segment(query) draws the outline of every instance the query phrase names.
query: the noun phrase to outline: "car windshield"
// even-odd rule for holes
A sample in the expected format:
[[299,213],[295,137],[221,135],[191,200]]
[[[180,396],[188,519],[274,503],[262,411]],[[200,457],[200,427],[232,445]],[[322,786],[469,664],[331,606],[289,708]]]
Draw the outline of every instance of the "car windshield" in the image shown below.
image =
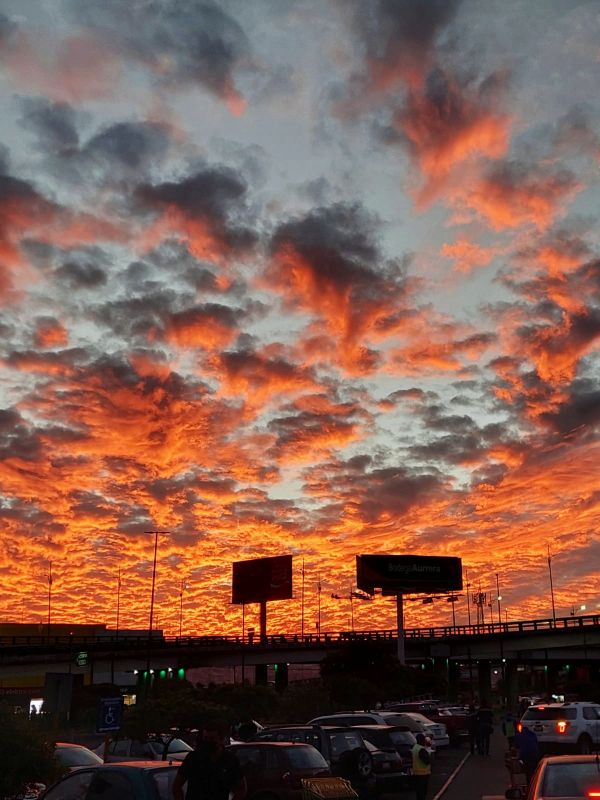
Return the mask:
[[310,768],[327,769],[328,765],[324,757],[315,748],[310,746],[302,747],[295,746],[286,749],[289,759],[290,765],[296,769],[306,769]]
[[408,744],[412,746],[416,743],[415,735],[409,732],[397,731],[393,731],[390,733],[390,737],[394,744],[394,745],[398,745],[402,744],[404,745]]
[[[168,747],[167,753],[184,752],[191,751],[193,748],[181,739],[176,738],[171,741]],[[163,752],[164,742],[156,741],[151,743],[152,749],[159,753]]]
[[415,712],[408,712],[411,718],[417,721],[422,723],[424,725],[430,725],[433,723],[429,719],[422,714]]
[[[405,712],[403,713],[386,715],[385,720],[386,725],[401,725],[406,724],[407,717],[414,719],[422,715]],[[429,722],[429,720],[426,721]]]
[[576,719],[576,708],[552,707],[530,707],[525,712],[522,718],[524,720],[571,720]]
[[178,767],[169,767],[158,770],[152,770],[152,779],[155,785],[160,800],[172,800],[172,788],[174,779],[177,772]]
[[57,756],[61,764],[65,767],[91,766],[103,763],[102,759],[94,753],[82,747],[57,747],[56,752]]
[[545,798],[560,798],[589,797],[591,790],[600,792],[600,765],[594,761],[553,764],[548,764],[545,770],[541,795]]

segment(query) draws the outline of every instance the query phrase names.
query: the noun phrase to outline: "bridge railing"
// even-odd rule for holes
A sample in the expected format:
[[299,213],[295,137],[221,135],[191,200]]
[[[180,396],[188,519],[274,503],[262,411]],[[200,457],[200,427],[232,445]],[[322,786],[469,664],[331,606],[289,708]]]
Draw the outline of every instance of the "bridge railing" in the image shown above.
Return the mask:
[[[396,629],[325,632],[306,634],[276,634],[265,637],[247,635],[243,638],[239,636],[217,635],[172,637],[163,635],[158,631],[152,632],[152,637],[113,631],[94,636],[70,635],[25,635],[0,636],[0,649],[16,648],[73,651],[92,647],[115,650],[125,650],[133,648],[216,647],[265,647],[276,648],[305,646],[310,647],[353,641],[377,641],[397,639],[398,633]],[[405,629],[404,636],[408,640],[425,639],[423,640],[523,634],[537,632],[600,627],[600,614],[545,619],[497,622],[467,625],[423,627]]]

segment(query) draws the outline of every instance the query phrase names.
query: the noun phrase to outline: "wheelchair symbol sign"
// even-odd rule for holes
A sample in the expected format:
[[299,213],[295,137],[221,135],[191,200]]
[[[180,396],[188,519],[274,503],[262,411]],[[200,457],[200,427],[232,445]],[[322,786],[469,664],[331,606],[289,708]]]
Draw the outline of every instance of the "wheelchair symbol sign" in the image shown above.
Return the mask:
[[123,697],[114,697],[110,698],[101,698],[98,703],[96,731],[102,733],[114,731],[118,731],[121,726],[123,711]]

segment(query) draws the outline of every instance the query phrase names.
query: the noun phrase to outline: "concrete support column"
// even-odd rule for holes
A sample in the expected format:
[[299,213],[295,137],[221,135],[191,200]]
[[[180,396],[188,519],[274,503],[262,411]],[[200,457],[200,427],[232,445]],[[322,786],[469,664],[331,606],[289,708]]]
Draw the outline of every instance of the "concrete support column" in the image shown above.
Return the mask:
[[264,686],[268,686],[268,665],[264,664],[256,664],[255,667],[255,681],[256,685]]
[[515,661],[507,660],[504,667],[505,695],[508,709],[517,709],[518,703],[519,690],[517,664]]
[[448,663],[448,695],[451,700],[455,700],[458,698],[460,687],[460,663],[449,658]]
[[488,660],[479,659],[477,663],[478,673],[478,684],[479,698],[480,702],[486,701],[491,704],[492,687],[491,686],[491,662]]
[[279,691],[283,691],[287,687],[288,683],[288,664],[284,662],[285,663],[277,663],[275,666],[275,689]]

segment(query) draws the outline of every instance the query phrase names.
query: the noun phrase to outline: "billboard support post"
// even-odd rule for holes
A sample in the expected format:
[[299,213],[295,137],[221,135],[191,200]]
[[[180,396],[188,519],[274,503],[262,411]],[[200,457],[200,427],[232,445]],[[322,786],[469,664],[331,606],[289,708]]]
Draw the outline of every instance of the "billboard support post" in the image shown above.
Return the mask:
[[403,593],[398,593],[396,597],[397,617],[397,630],[398,634],[397,645],[397,657],[401,665],[405,665],[406,662],[405,657],[404,624],[403,601]]

